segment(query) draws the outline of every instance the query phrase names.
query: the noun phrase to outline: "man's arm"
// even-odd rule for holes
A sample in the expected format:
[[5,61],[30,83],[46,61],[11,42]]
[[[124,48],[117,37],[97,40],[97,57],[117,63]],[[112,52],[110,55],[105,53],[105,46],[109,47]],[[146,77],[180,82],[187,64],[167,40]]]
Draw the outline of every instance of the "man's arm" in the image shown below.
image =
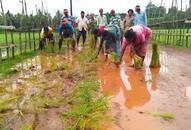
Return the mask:
[[61,25],[59,28],[59,36],[63,35],[62,34],[63,29]]
[[68,27],[71,33],[74,33],[74,29],[72,25],[68,24]]

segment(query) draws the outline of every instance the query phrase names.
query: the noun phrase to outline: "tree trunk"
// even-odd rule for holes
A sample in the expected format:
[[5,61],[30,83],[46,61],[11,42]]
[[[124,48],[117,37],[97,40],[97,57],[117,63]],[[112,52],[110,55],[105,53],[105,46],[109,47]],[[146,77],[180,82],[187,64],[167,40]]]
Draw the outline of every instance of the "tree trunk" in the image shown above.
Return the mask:
[[2,0],[0,0],[1,7],[3,19],[4,19],[4,25],[6,26],[7,25],[7,21],[6,17],[4,13],[4,10]]

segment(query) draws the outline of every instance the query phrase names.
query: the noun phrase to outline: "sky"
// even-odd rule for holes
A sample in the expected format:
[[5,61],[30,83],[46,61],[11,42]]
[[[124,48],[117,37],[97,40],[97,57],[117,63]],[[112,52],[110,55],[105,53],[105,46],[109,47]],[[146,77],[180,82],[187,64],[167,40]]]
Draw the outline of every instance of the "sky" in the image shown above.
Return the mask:
[[[132,8],[133,10],[136,5],[140,5],[143,11],[150,0],[73,0],[73,15],[78,16],[82,10],[86,12],[87,13],[93,13],[98,14],[99,7],[104,9],[104,12],[110,12],[111,9],[116,9],[114,10],[118,13],[127,12],[127,10],[131,8]],[[46,1],[47,1],[47,5],[48,11],[53,16],[54,16],[56,11],[59,10],[63,11],[64,8],[70,8],[70,0],[48,0],[43,0],[45,8],[47,7],[45,5]],[[19,13],[21,13],[21,5],[19,2],[19,0],[1,0],[3,1],[4,9],[5,11],[10,10],[10,12],[14,14]],[[42,7],[41,0],[27,0],[28,14],[32,13],[35,14],[36,12],[35,6],[36,4],[38,8],[41,8]],[[171,6],[172,0],[163,0],[163,6],[164,4],[167,8]],[[152,0],[153,4],[158,5],[160,5],[160,1],[162,0]],[[189,0],[183,0],[183,8],[185,8],[188,3]],[[180,1],[182,0],[178,0],[178,4],[180,8]]]

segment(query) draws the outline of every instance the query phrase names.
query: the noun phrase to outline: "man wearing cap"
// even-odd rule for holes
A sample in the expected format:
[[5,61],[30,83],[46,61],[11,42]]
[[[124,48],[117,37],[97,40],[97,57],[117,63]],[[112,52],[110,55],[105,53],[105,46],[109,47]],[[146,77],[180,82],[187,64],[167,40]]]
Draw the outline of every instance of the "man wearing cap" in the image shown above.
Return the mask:
[[83,46],[84,46],[86,39],[86,33],[88,30],[88,26],[89,22],[87,18],[85,16],[85,12],[83,11],[81,11],[81,16],[76,20],[77,26],[78,24],[78,28],[77,43],[77,47],[79,45],[79,41],[82,34],[83,42]]
[[62,21],[64,18],[67,18],[68,23],[73,26],[73,18],[74,17],[70,16],[69,15],[68,9],[64,9],[64,14],[61,18]]
[[73,26],[72,25],[68,23],[67,18],[64,18],[62,21],[61,28],[60,26],[59,33],[59,50],[61,50],[62,46],[63,39],[66,43],[67,41],[68,50],[70,45],[71,45],[74,52],[75,50],[75,40],[73,36],[74,30]]
[[138,4],[135,8],[136,13],[135,14],[135,23],[134,21],[135,25],[142,25],[147,26],[147,17],[145,12],[141,11],[140,7]]

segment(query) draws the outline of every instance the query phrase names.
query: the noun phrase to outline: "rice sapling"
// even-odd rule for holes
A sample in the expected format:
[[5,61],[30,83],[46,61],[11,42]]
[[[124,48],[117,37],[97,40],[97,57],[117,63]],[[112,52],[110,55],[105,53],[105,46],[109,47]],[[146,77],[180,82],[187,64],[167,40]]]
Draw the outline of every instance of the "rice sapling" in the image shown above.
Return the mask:
[[139,56],[135,54],[133,57],[134,61],[134,66],[136,69],[140,69],[142,66],[143,59]]
[[159,44],[156,43],[152,44],[152,57],[150,67],[152,68],[156,68],[161,66],[160,63],[160,49],[159,51],[158,45]]

